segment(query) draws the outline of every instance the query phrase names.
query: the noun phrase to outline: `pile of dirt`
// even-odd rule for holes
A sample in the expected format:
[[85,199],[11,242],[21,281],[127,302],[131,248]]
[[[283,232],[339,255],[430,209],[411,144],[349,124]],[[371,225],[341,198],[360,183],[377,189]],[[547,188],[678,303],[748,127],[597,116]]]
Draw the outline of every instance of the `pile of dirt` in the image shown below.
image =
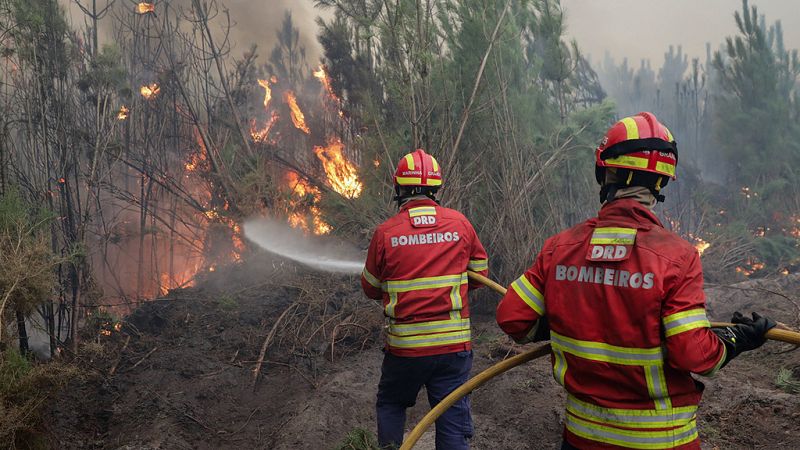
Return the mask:
[[[382,313],[377,304],[361,296],[357,277],[312,274],[293,266],[263,259],[215,275],[198,288],[172,292],[169,297],[144,305],[127,319],[122,331],[105,340],[105,351],[91,362],[90,376],[74,383],[51,405],[47,419],[55,448],[148,449],[221,448],[332,449],[354,428],[374,429],[374,403],[381,362]],[[782,391],[776,383],[778,369],[800,367],[800,352],[786,352],[788,346],[770,343],[761,350],[738,358],[713,379],[703,380],[707,387],[699,422],[705,448],[800,448],[800,396]],[[564,394],[552,378],[548,359],[542,359],[511,371],[476,391],[471,398],[476,432],[471,445],[476,449],[557,448],[561,440]],[[714,319],[726,319],[736,309],[768,311],[775,319],[794,326],[800,325],[792,294],[800,285],[797,276],[709,289],[709,309]],[[490,314],[474,318],[475,374],[507,356],[510,343],[497,328]],[[428,411],[423,391],[416,406],[408,412],[409,429]],[[253,389],[253,371],[266,338],[272,334],[257,384]],[[428,432],[417,448],[432,448],[433,434]]]

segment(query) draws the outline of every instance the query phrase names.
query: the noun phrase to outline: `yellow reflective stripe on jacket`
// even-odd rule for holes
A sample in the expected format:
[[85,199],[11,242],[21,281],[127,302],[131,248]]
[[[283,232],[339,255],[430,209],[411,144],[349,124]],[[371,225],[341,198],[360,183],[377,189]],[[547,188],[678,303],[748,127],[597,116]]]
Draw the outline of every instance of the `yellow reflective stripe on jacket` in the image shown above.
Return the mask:
[[643,368],[650,397],[654,402],[657,410],[666,410],[672,408],[671,400],[669,397],[665,374],[664,373],[662,365],[651,365]]
[[593,233],[590,243],[596,245],[607,245],[611,244],[622,245],[634,245],[637,230],[632,228],[604,227],[606,228],[596,228]]
[[428,347],[463,343],[470,342],[471,334],[470,330],[443,333],[408,336],[398,336],[391,334],[387,334],[387,343],[391,346],[401,348],[411,348]]
[[451,309],[450,314],[451,320],[461,319],[461,311],[463,308],[463,300],[461,296],[461,292],[460,285],[456,285],[451,288],[450,296],[451,304],[452,311]]
[[451,319],[461,319],[460,311],[463,307],[463,302],[461,297],[460,286],[468,283],[468,277],[466,272],[458,275],[450,275],[404,280],[389,280],[382,283],[382,289],[389,294],[389,301],[385,308],[385,315],[391,318],[396,318],[395,311],[398,301],[398,294],[405,292],[443,288],[451,288],[450,297],[453,311],[450,312]]
[[467,273],[466,272],[456,275],[450,275],[422,278],[407,280],[390,280],[383,283],[383,290],[390,293],[396,293],[420,290],[440,288],[457,286],[468,283]]
[[555,361],[553,367],[553,374],[555,379],[560,385],[565,386],[565,378],[567,370],[567,363],[566,358],[564,354],[561,350],[553,349],[553,353]]
[[706,377],[714,377],[721,368],[725,361],[727,357],[727,351],[726,347],[722,344],[723,351],[722,356],[713,368],[705,373],[699,374]]
[[566,428],[571,432],[585,439],[619,446],[627,448],[642,449],[665,449],[672,448],[692,442],[698,438],[698,433],[695,419],[681,427],[664,431],[647,431],[622,429],[598,424],[584,420],[567,413],[566,422]]
[[582,401],[571,395],[568,395],[567,404],[567,411],[579,418],[603,424],[628,428],[668,428],[684,426],[696,418],[697,406],[678,407],[664,410],[650,409],[630,409],[606,408]]
[[586,359],[602,362],[606,362],[624,365],[646,366],[655,365],[663,365],[663,353],[661,347],[649,348],[633,348],[616,346],[600,342],[584,341],[571,338],[561,335],[551,330],[550,336],[552,348]]
[[665,337],[670,337],[680,333],[699,328],[709,328],[710,324],[707,318],[705,309],[699,308],[665,316],[662,320],[665,332]]
[[390,323],[388,333],[397,336],[412,336],[421,334],[442,333],[456,331],[469,331],[470,327],[470,318],[464,319],[456,319],[402,324]]
[[470,270],[478,272],[489,269],[488,268],[488,259],[483,259],[479,260],[469,260],[468,266],[468,270]]
[[390,318],[396,318],[395,311],[398,301],[398,294],[394,292],[389,292],[389,301],[385,307],[385,315]]
[[435,207],[430,206],[426,207],[422,207],[412,208],[408,210],[410,218],[426,215],[436,215],[436,211]]
[[544,297],[541,292],[532,285],[523,274],[523,275],[516,280],[511,285],[511,287],[524,302],[541,316],[545,316],[545,308]]
[[368,283],[372,286],[379,289],[383,286],[382,285],[381,281],[376,277],[371,274],[365,267],[362,273],[362,274]]

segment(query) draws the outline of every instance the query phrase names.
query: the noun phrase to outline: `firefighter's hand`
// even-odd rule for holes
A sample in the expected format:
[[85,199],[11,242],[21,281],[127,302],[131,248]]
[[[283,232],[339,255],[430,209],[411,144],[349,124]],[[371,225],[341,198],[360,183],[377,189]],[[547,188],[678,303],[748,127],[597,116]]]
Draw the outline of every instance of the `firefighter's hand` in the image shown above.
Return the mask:
[[743,352],[756,349],[763,345],[766,340],[766,335],[767,331],[776,326],[775,322],[769,318],[763,317],[756,313],[752,313],[752,318],[747,317],[736,311],[731,321],[735,324],[733,326],[718,328],[712,328],[712,330],[720,339],[726,347],[726,357],[723,367],[731,360]]
[[518,339],[514,339],[517,344],[525,344],[533,342],[538,342],[545,341],[550,339],[550,331],[548,319],[545,316],[538,319],[534,324],[525,337]]
[[776,326],[776,322],[769,318],[760,316],[758,313],[752,312],[752,318],[743,315],[737,311],[734,314],[731,320],[735,325],[736,330],[741,337],[738,340],[737,347],[740,347],[740,352],[752,350],[760,347],[766,340],[765,333]]

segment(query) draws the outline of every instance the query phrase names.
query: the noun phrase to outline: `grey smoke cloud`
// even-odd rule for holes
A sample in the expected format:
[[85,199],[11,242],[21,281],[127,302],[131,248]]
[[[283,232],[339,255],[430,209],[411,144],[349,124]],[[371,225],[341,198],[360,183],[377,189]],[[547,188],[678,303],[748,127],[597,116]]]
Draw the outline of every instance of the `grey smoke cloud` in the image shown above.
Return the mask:
[[[332,14],[328,11],[314,8],[313,0],[218,0],[219,9],[228,9],[232,24],[230,35],[233,49],[232,54],[237,57],[249,49],[251,44],[257,44],[261,62],[265,62],[277,40],[276,33],[282,23],[285,11],[291,11],[295,27],[299,29],[301,42],[305,48],[309,65],[315,65],[322,55],[322,48],[317,39],[316,17],[321,16],[327,18]],[[83,27],[85,18],[75,0],[59,0],[68,12],[75,27]],[[133,12],[137,2],[129,0],[116,0],[114,7],[118,13]],[[168,3],[174,7],[189,7],[191,0],[147,0],[156,4],[157,11],[159,3]],[[99,28],[104,32],[100,40],[107,43],[110,38],[110,18],[106,18]],[[98,9],[108,4],[110,0],[96,0]],[[93,0],[76,0],[87,6],[91,4]],[[212,30],[220,30],[221,21],[217,26],[212,26]]]
[[[575,39],[586,54],[590,54],[593,62],[602,59],[606,49],[617,61],[627,56],[630,64],[637,68],[641,59],[649,58],[655,67],[660,66],[669,45],[681,45],[690,58],[697,57],[704,60],[706,42],[710,42],[714,51],[724,42],[725,37],[735,35],[737,31],[733,16],[734,12],[741,9],[742,0],[560,0],[567,14],[568,35]],[[765,14],[768,25],[780,19],[783,25],[785,46],[789,48],[800,48],[800,16],[797,12],[798,0],[750,0],[751,6],[757,6],[760,14]]]

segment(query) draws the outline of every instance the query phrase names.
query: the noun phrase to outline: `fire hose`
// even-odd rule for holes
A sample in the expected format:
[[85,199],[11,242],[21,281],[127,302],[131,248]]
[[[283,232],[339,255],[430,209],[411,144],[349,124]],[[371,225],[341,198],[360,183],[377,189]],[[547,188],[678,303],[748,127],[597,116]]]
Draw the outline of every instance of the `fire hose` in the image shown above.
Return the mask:
[[[448,409],[456,402],[493,378],[513,368],[546,355],[550,354],[550,344],[544,344],[502,361],[490,367],[469,380],[447,396],[426,414],[405,439],[399,450],[411,450],[426,430]],[[767,332],[766,338],[800,346],[800,333],[787,330],[773,328]],[[507,292],[505,288],[487,277],[470,271],[468,275],[471,279],[480,283],[503,295]],[[733,324],[712,322],[711,327],[721,327],[729,326]]]

